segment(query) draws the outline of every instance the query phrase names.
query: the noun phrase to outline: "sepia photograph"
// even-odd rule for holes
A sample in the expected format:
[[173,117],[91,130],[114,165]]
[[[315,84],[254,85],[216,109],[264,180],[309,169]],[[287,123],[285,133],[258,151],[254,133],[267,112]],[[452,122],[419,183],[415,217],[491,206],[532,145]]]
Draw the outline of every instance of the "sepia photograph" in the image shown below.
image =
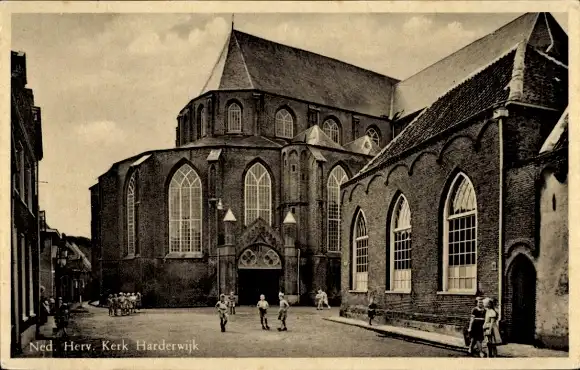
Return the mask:
[[10,195],[2,205],[11,208],[2,267],[6,267],[3,314],[3,337],[11,359],[237,358],[459,358],[483,369],[501,358],[569,358],[571,348],[569,274],[569,121],[574,119],[569,103],[569,35],[573,32],[566,6],[558,12],[488,11],[480,6],[478,11],[370,12],[276,12],[244,11],[116,12],[112,11],[12,12],[9,17],[10,85],[10,149],[5,158],[10,161]]

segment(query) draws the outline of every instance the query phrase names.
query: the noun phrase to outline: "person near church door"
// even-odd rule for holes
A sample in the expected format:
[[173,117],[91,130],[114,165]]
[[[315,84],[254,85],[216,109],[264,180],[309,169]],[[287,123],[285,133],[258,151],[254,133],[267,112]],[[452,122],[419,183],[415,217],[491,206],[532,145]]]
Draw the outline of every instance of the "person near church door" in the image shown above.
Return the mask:
[[236,298],[233,291],[232,291],[229,296],[228,299],[228,303],[229,311],[230,315],[235,315],[235,312]]
[[225,300],[225,296],[226,295],[222,294],[220,296],[220,300],[217,302],[215,306],[217,309],[220,322],[221,331],[224,332],[226,331],[226,326],[228,319],[227,311],[228,309],[227,304]]
[[281,322],[281,327],[277,329],[279,330],[277,331],[287,331],[286,323],[287,315],[287,311],[289,307],[289,306],[288,302],[284,299],[284,294],[280,291],[279,296],[280,305],[278,318]]
[[485,357],[482,349],[482,342],[484,338],[483,329],[483,323],[484,325],[486,311],[483,305],[483,298],[478,296],[476,307],[472,310],[468,330],[470,340],[469,353],[473,355],[475,354],[474,352],[476,349],[480,357]]
[[498,322],[498,314],[495,309],[495,305],[493,300],[487,297],[484,301],[484,306],[486,310],[485,319],[483,326],[484,334],[484,341],[487,345],[488,349],[488,357],[497,357],[497,345],[500,345],[502,341],[500,334]]
[[267,316],[267,310],[269,306],[268,302],[265,299],[265,298],[264,294],[260,295],[260,299],[257,304],[258,310],[259,308],[260,319],[263,331],[264,330],[270,330],[270,326],[269,328],[266,314]]

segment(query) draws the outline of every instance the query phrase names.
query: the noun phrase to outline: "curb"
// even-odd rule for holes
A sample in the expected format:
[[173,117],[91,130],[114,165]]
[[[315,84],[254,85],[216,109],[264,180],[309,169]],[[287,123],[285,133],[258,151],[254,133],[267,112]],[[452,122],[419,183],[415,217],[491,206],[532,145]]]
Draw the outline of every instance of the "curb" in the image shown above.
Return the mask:
[[453,344],[431,340],[424,338],[420,338],[410,335],[399,333],[392,332],[387,330],[381,329],[377,327],[375,328],[369,326],[364,322],[359,323],[339,321],[332,318],[322,318],[325,320],[341,324],[347,324],[345,325],[355,326],[372,331],[383,334],[387,336],[411,342],[426,344],[436,347],[443,348],[460,352],[468,353],[468,348],[464,346],[458,346]]

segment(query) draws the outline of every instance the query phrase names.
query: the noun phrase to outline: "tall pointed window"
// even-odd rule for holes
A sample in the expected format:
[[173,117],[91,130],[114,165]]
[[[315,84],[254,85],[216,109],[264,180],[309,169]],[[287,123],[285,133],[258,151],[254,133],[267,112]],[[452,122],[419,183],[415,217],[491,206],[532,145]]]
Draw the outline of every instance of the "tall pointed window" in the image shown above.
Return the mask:
[[135,213],[136,205],[136,172],[133,172],[129,180],[127,188],[127,199],[126,203],[127,217],[127,244],[126,255],[130,256],[135,255],[136,239],[136,211]]
[[227,118],[227,122],[228,132],[234,132],[234,133],[238,132],[238,133],[242,131],[242,111],[240,106],[236,102],[229,105],[227,112],[228,113]]
[[338,123],[333,119],[327,119],[323,124],[323,131],[335,142],[339,144],[340,144],[340,131]]
[[356,219],[354,231],[352,268],[353,284],[352,288],[356,291],[368,291],[368,236],[365,217],[361,209]]
[[342,167],[336,166],[330,173],[327,184],[327,251],[340,251],[340,220],[341,222],[340,213],[340,188],[341,184],[348,180],[348,176]]
[[400,195],[397,199],[391,219],[390,272],[391,270],[390,281],[390,290],[395,291],[399,291],[410,292],[411,288],[411,214],[408,202],[404,196]]
[[443,281],[443,290],[447,291],[470,292],[475,292],[477,288],[476,284],[477,270],[477,206],[474,188],[468,177],[460,173],[453,181],[445,206],[444,215],[445,221],[444,226]]
[[378,146],[380,146],[380,135],[378,131],[374,128],[370,128],[366,131],[366,135],[369,136],[372,141]]
[[245,178],[245,225],[249,225],[255,220],[260,217],[271,225],[271,179],[269,174],[265,167],[260,163],[256,163],[247,171]]
[[293,138],[293,129],[294,123],[293,118],[289,111],[285,109],[280,109],[276,114],[276,136],[286,138]]
[[176,171],[171,180],[169,188],[169,236],[170,252],[201,253],[202,249],[202,187],[200,178],[193,168],[189,164],[184,164]]
[[206,112],[205,107],[201,106],[201,107],[198,112],[198,118],[200,125],[200,137],[205,137],[207,132],[207,127]]

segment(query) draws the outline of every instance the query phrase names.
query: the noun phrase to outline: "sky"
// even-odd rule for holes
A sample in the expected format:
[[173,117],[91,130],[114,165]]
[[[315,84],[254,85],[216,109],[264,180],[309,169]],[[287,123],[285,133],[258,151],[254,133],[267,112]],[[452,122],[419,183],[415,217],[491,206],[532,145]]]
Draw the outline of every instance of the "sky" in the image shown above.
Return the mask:
[[[90,237],[90,188],[113,163],[148,150],[174,147],[176,116],[189,100],[197,96],[208,78],[231,29],[232,14],[13,14],[12,19],[12,50],[23,51],[27,56],[28,87],[34,90],[35,104],[42,109],[44,157],[40,164],[39,202],[46,215],[49,225],[67,234]],[[404,79],[464,46],[509,22],[519,15],[514,13],[496,14],[398,14],[376,13],[372,14],[235,14],[235,28],[254,35],[328,56],[399,79]],[[566,31],[566,14],[553,14]]]

